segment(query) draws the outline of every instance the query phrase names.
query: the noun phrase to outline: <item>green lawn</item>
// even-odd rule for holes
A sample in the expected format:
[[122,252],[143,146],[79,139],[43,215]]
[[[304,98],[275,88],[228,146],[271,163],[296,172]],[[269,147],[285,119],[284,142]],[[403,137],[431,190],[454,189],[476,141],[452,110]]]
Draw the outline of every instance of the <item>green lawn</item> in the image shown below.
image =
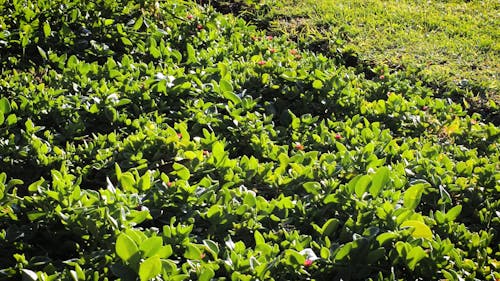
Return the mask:
[[496,95],[499,86],[500,60],[500,2],[495,0],[477,1],[430,1],[416,0],[387,1],[373,0],[363,1],[347,0],[343,1],[321,0],[263,0],[272,10],[267,16],[271,18],[271,26],[276,31],[281,31],[300,41],[309,42],[323,38],[329,41],[327,52],[335,52],[339,48],[342,52],[354,51],[362,61],[377,65],[386,64],[393,68],[408,67],[422,68],[420,74],[428,81],[435,84],[459,85],[461,87]]

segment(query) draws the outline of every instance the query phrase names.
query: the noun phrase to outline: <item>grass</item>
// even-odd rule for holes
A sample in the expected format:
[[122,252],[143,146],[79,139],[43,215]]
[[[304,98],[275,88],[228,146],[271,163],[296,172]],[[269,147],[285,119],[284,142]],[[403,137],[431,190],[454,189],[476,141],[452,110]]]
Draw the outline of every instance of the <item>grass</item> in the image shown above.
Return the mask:
[[432,84],[454,86],[484,94],[498,102],[499,77],[500,73],[500,4],[497,0],[475,1],[410,1],[406,0],[392,1],[369,0],[365,1],[347,0],[343,1],[321,0],[263,0],[270,9],[268,16],[273,30],[286,33],[292,38],[305,42],[313,42],[315,37],[329,44],[319,45],[325,52],[355,53],[360,60],[372,65],[387,65],[392,68],[405,68],[410,67],[420,69],[420,75]]

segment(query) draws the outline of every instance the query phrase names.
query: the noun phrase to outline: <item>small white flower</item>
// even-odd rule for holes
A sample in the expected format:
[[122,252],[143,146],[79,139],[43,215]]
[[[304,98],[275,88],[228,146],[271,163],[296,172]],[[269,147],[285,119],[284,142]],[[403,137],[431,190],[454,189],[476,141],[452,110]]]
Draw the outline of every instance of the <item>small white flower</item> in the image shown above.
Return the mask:
[[314,261],[319,259],[312,249],[311,248],[307,248],[299,252],[301,255],[305,255],[307,260],[309,260]]

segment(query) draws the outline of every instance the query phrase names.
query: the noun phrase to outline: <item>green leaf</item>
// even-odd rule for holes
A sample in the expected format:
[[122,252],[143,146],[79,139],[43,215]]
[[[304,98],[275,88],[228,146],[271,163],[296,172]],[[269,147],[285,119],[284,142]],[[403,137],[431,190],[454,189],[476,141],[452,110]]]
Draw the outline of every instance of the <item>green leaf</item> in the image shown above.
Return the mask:
[[323,87],[323,83],[319,80],[315,80],[312,84],[313,88],[318,89],[322,89]]
[[160,257],[160,258],[165,259],[169,257],[173,254],[173,249],[171,245],[164,245],[166,246],[162,246],[156,254]]
[[223,212],[223,208],[219,205],[214,205],[210,207],[207,212],[207,217],[210,218],[211,218],[215,216],[219,217],[222,213]]
[[445,216],[446,216],[446,220],[450,222],[454,221],[460,214],[462,210],[462,206],[461,205],[457,205],[448,211]]
[[[251,192],[247,192],[243,200],[243,204],[249,207],[255,207],[256,203],[257,205],[257,200],[255,194]],[[244,207],[246,206],[241,206]]]
[[404,196],[403,203],[404,207],[414,210],[418,205],[420,202],[422,194],[424,190],[424,185],[422,184],[417,184],[410,187],[404,192]]
[[337,261],[341,261],[345,259],[349,254],[352,248],[352,242],[350,242],[342,246],[341,247],[338,251],[335,256],[335,260]]
[[287,262],[290,265],[303,265],[304,261],[306,260],[305,256],[294,250],[289,249],[285,251],[285,254]]
[[11,126],[17,123],[17,116],[15,114],[11,114],[7,117],[6,122],[6,124],[9,126]]
[[202,267],[202,271],[201,275],[200,275],[198,280],[201,281],[208,281],[212,280],[212,279],[215,275],[215,274],[214,270],[208,267]]
[[325,236],[328,236],[332,234],[338,227],[340,223],[340,221],[336,218],[331,218],[324,224],[321,230],[322,232],[321,234]]
[[254,232],[254,236],[256,243],[256,245],[265,244],[265,240],[262,234],[257,230]]
[[121,233],[118,237],[116,243],[115,249],[117,254],[122,260],[127,262],[128,261],[135,255],[139,252],[139,250],[136,244],[129,236],[124,233]]
[[407,256],[406,258],[408,266],[411,270],[414,270],[419,261],[426,257],[427,254],[426,253],[420,246],[414,246],[410,251]]
[[44,36],[47,37],[49,37],[51,34],[51,28],[49,23],[48,22],[44,22],[43,27]]
[[150,280],[161,273],[162,265],[161,261],[159,257],[155,255],[145,260],[140,264],[139,271],[139,276],[141,281],[145,281]]
[[432,233],[431,229],[425,224],[419,221],[413,220],[407,220],[400,225],[400,227],[404,228],[405,227],[414,227],[414,230],[411,235],[416,238],[421,238],[432,239],[433,234]]
[[214,157],[216,161],[216,163],[220,163],[226,156],[226,154],[224,151],[224,145],[221,141],[217,141],[212,144],[212,154]]
[[173,166],[174,171],[173,173],[177,175],[180,178],[184,180],[188,180],[189,179],[191,175],[189,170],[183,165],[179,163],[174,163]]
[[133,26],[133,30],[137,31],[138,30],[142,27],[143,23],[143,18],[142,16],[138,18],[136,22],[135,22]]
[[389,182],[389,169],[386,167],[382,167],[377,170],[377,171],[372,177],[371,185],[370,186],[369,191],[372,196],[377,196],[382,188]]
[[187,63],[191,63],[196,61],[196,56],[194,47],[189,43],[188,42],[186,46],[187,56]]
[[320,251],[320,254],[321,258],[325,259],[325,260],[329,259],[330,255],[330,249],[326,247],[322,247]]
[[0,114],[6,114],[10,113],[11,109],[11,106],[9,100],[6,98],[4,97],[0,99]]
[[4,123],[5,119],[4,114],[0,112],[0,125],[2,125]]
[[193,244],[189,243],[191,244],[188,244],[185,251],[184,256],[187,259],[195,260],[199,260],[201,259],[202,253],[200,249]]
[[122,36],[121,38],[120,38],[123,44],[128,46],[132,46],[133,45],[132,41],[127,38]]
[[213,241],[208,239],[204,239],[206,240],[203,240],[203,244],[207,247],[207,250],[214,254],[214,258],[216,258],[219,252],[219,248],[216,242]]
[[47,60],[47,55],[46,53],[41,47],[37,46],[38,51],[41,57],[45,60]]
[[356,182],[355,189],[355,193],[359,199],[360,198],[363,197],[362,196],[366,191],[371,181],[371,177],[368,175],[364,175]]
[[151,177],[149,173],[150,172],[146,172],[139,180],[138,187],[139,185],[140,190],[145,191],[150,189],[151,185]]
[[230,82],[225,79],[221,79],[219,83],[219,86],[222,92],[223,91],[233,92],[233,87]]
[[385,232],[387,233],[383,233],[377,236],[377,238],[376,238],[380,246],[382,246],[387,243],[390,242],[391,242],[398,237],[398,235],[397,233],[389,232]]
[[223,97],[229,100],[235,104],[235,105],[241,103],[241,98],[233,92],[223,91],[222,93]]
[[315,195],[319,194],[321,189],[321,184],[318,182],[307,182],[303,184],[303,186],[304,190],[309,193]]
[[104,26],[108,26],[113,24],[114,22],[114,20],[112,19],[105,19],[104,22]]
[[124,191],[134,191],[135,189],[134,187],[135,183],[135,179],[133,175],[129,172],[126,172],[122,174],[119,181]]
[[163,239],[160,237],[150,237],[142,242],[140,245],[140,249],[143,254],[141,255],[144,257],[151,257],[156,254],[160,251],[162,246],[163,246]]
[[218,68],[220,72],[221,77],[224,78],[228,75],[228,68],[227,64],[223,63],[218,63]]

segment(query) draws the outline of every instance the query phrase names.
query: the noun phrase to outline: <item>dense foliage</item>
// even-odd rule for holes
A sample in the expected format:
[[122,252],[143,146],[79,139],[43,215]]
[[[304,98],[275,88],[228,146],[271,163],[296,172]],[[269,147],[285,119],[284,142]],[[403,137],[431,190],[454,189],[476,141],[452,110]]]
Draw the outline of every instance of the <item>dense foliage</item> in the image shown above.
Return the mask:
[[302,50],[285,38],[269,36],[240,19],[214,12],[211,8],[180,1],[110,1],[28,0],[0,2],[0,68],[0,279],[49,280],[161,279],[166,280],[313,280],[498,280],[500,215],[499,128],[447,98],[441,98],[404,72],[379,67],[372,70],[376,77],[368,77],[318,54]]

